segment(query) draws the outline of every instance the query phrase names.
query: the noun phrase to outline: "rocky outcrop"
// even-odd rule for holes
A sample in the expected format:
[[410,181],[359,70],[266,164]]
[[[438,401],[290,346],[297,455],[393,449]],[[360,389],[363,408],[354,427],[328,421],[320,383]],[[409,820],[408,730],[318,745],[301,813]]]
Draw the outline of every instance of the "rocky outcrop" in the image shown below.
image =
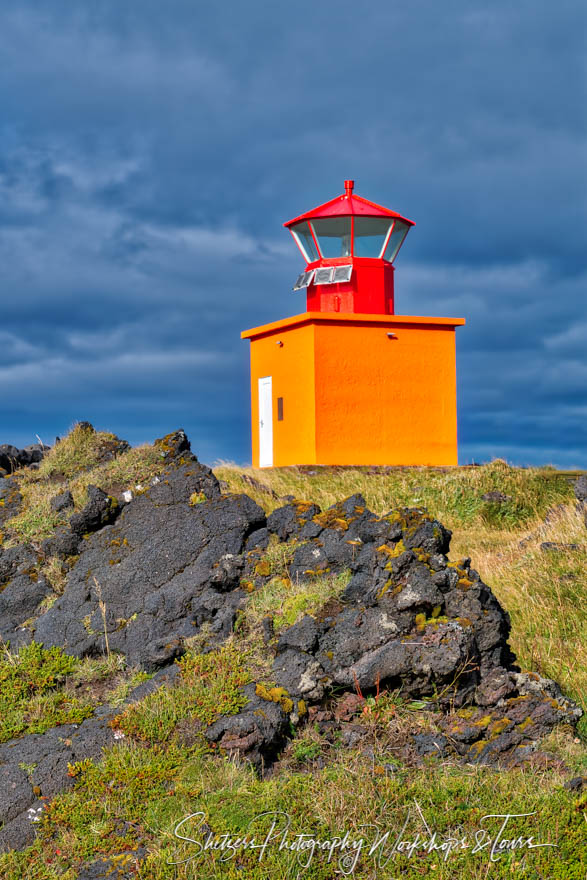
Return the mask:
[[461,710],[469,720],[463,727],[462,719],[448,723],[445,751],[469,760],[491,762],[503,757],[520,759],[535,748],[535,743],[561,721],[575,725],[582,711],[563,697],[556,683],[520,671],[508,644],[510,618],[467,559],[447,561],[451,533],[423,509],[400,509],[379,518],[368,510],[361,496],[354,496],[322,513],[300,504],[290,504],[270,516],[267,526],[294,539],[308,538],[295,551],[290,571],[292,578],[315,577],[321,573],[350,569],[352,577],[340,601],[327,603],[318,615],[307,615],[277,638],[273,668],[274,680],[289,694],[295,705],[321,703],[332,693],[345,690],[367,695],[385,688],[400,689],[405,696],[426,700],[429,708],[441,709],[448,717]]
[[[78,543],[79,559],[69,573],[65,593],[34,624],[34,638],[47,646],[59,645],[75,656],[103,654],[107,639],[109,649],[124,654],[129,664],[137,664],[150,671],[170,662],[183,651],[183,640],[195,635],[204,621],[219,638],[225,638],[232,630],[236,612],[246,594],[238,587],[243,564],[241,556],[248,536],[266,521],[263,511],[248,496],[222,496],[211,471],[194,460],[172,468],[158,482],[125,506],[115,520]],[[90,516],[93,525],[109,510],[105,498],[96,496],[97,508]],[[72,530],[77,534],[88,526],[88,516],[81,514],[73,517]]]
[[[449,562],[450,531],[422,508],[400,508],[378,517],[367,508],[364,498],[357,494],[323,511],[316,504],[294,500],[268,515],[247,495],[224,494],[212,472],[192,455],[183,430],[157,441],[165,466],[162,474],[126,500],[90,486],[87,505],[42,546],[40,555],[68,557],[71,563],[64,592],[46,609],[50,585],[36,570],[39,551],[24,545],[0,551],[0,636],[15,646],[33,639],[79,657],[117,651],[149,672],[168,667],[206,623],[207,651],[222,642],[233,630],[238,611],[245,608],[250,595],[272,577],[264,553],[270,541],[282,543],[292,583],[348,571],[345,591],[274,637],[271,620],[265,621],[264,638],[271,657],[274,686],[252,683],[243,688],[247,703],[238,714],[223,716],[202,733],[208,742],[263,769],[272,762],[295,726],[320,715],[333,724],[349,724],[341,741],[353,745],[360,733],[352,727],[352,715],[365,706],[365,698],[393,688],[438,715],[438,731],[433,738],[416,729],[409,743],[409,753],[418,757],[438,754],[469,763],[517,762],[533,754],[542,737],[558,723],[575,724],[582,711],[562,695],[556,683],[519,670],[509,646],[510,618],[467,558]],[[63,780],[63,761],[94,754],[112,739],[107,708],[68,733],[64,728],[20,740],[23,749],[0,745],[0,770],[10,794],[0,839],[21,842],[26,811],[36,808],[30,794],[35,786],[51,797]],[[18,485],[9,477],[1,481],[2,497],[18,504]],[[39,767],[30,785],[11,756]],[[72,499],[65,491],[54,498],[54,508],[66,515]],[[76,747],[57,744],[64,734]],[[346,702],[343,712],[335,707],[341,695]]]

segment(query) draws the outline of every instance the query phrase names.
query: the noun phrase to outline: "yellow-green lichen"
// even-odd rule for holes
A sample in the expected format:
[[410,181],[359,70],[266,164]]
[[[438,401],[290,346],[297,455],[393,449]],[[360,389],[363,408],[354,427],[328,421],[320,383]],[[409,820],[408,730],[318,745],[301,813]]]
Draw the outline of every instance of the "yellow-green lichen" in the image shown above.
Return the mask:
[[285,712],[289,714],[293,709],[293,702],[285,688],[274,686],[276,687],[269,687],[258,682],[255,689],[256,694],[266,701],[278,703]]

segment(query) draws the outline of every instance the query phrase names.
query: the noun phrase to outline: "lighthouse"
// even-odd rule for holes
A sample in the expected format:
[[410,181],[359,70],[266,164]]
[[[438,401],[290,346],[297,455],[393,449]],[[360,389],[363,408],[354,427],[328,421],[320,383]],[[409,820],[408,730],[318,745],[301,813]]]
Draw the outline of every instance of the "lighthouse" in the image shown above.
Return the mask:
[[466,323],[463,318],[395,315],[394,262],[414,222],[395,212],[355,194],[353,180],[346,180],[343,194],[285,223],[306,264],[292,288],[306,297],[306,312],[242,332],[241,338],[250,340],[253,467],[303,465],[457,465],[457,433],[455,328]]

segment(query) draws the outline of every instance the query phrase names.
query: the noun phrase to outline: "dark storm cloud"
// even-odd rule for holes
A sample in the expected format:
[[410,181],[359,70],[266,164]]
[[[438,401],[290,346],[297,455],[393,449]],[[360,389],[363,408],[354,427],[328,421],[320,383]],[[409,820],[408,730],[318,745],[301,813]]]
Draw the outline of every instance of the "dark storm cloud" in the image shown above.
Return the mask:
[[417,222],[397,262],[396,290],[399,313],[466,316],[467,326],[457,331],[461,459],[471,461],[498,455],[517,461],[585,465],[587,399],[585,261],[585,90],[580,66],[585,19],[574,2],[493,3],[417,1],[410,4],[332,2],[204,4],[196,0],[85,4],[28,2],[5,3],[0,11],[0,278],[1,286],[0,361],[0,441],[22,443],[64,432],[75,419],[87,418],[138,443],[182,424],[203,459],[249,457],[248,353],[239,330],[303,310],[303,300],[289,291],[301,261],[281,223],[340,192],[344,177],[356,177],[358,192],[399,210]]

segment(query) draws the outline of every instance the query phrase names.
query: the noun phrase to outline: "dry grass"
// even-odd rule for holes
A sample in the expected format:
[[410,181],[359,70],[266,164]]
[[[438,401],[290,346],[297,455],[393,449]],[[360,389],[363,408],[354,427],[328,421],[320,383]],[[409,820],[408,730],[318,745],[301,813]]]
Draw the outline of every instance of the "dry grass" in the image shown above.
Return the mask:
[[[395,468],[382,471],[366,468],[278,468],[257,470],[223,462],[214,468],[216,476],[227,483],[232,491],[244,492],[252,497],[268,512],[285,503],[279,498],[289,495],[316,503],[325,508],[346,497],[358,492],[363,494],[370,509],[380,515],[397,506],[425,506],[450,528],[484,522],[503,529],[516,528],[544,516],[550,507],[574,497],[567,474],[548,468],[515,468],[498,459],[488,464],[478,467],[444,468]],[[511,497],[511,501],[498,505],[483,501],[482,495],[491,491],[500,491]],[[252,486],[244,477],[252,478],[266,490]]]
[[114,435],[104,432],[94,432],[75,425],[72,431],[50,450],[36,471],[26,469],[16,474],[23,501],[20,512],[5,523],[6,546],[23,541],[38,543],[52,535],[55,529],[67,522],[72,510],[57,513],[51,509],[50,502],[53,497],[67,490],[72,493],[75,511],[81,510],[86,503],[88,486],[95,484],[107,492],[114,489],[118,491],[146,484],[164,468],[164,462],[160,448],[146,445],[133,448],[108,460],[95,463],[116,442]]
[[[587,707],[587,606],[584,599],[587,594],[587,532],[582,515],[572,503],[560,508],[547,523],[539,522],[523,532],[503,533],[481,528],[455,533],[452,544],[453,556],[471,556],[474,565],[510,614],[512,622],[511,643],[521,665],[559,682],[565,692]],[[541,542],[554,542],[579,545],[577,550],[540,550]]]

